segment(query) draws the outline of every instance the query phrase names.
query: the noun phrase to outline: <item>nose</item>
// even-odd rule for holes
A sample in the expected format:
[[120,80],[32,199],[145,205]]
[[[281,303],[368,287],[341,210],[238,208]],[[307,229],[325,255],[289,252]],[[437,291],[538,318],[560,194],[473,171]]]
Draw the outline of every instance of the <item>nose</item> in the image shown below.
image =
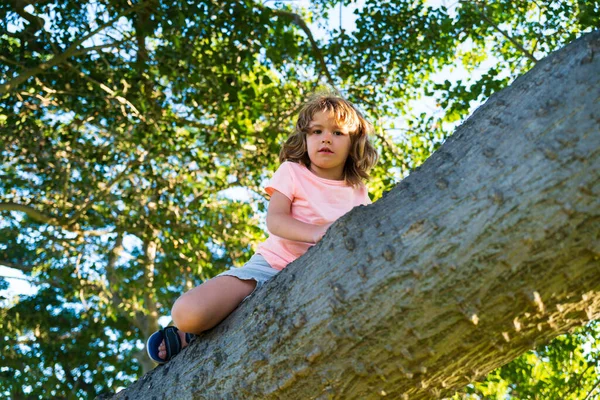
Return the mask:
[[322,136],[322,143],[326,143],[331,144],[331,136],[332,136],[331,132],[324,132]]

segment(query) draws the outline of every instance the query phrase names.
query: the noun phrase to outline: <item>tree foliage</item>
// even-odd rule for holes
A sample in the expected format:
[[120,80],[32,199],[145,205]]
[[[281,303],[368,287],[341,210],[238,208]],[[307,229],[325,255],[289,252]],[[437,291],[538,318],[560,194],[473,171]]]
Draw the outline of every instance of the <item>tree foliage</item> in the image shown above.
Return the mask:
[[597,339],[600,335],[598,322],[594,321],[588,325],[578,329],[570,335],[559,336],[548,345],[541,346],[534,351],[528,352],[506,365],[493,371],[482,381],[466,387],[463,392],[457,393],[453,399],[464,399],[493,398],[500,399],[508,398],[529,399],[545,398],[554,399],[566,399],[575,400],[596,398],[599,379],[598,368],[600,364],[600,356]]
[[[367,1],[356,12],[356,29],[349,32],[327,24],[324,37],[316,37],[307,23],[324,24],[340,2],[318,0],[298,9],[293,3],[241,1],[122,1],[13,0],[0,4],[0,216],[0,264],[23,272],[37,292],[4,301],[0,314],[4,340],[0,368],[0,392],[13,397],[86,397],[122,386],[151,368],[142,347],[144,339],[158,327],[158,320],[182,291],[195,286],[231,265],[241,265],[264,235],[259,219],[267,204],[259,185],[276,168],[279,145],[291,130],[294,114],[307,94],[326,84],[362,108],[376,124],[375,143],[382,157],[369,186],[374,200],[420,164],[438,147],[473,107],[532,66],[540,58],[600,24],[599,1],[530,2],[526,1],[464,1],[450,8],[422,1]],[[596,378],[596,357],[580,350],[587,333],[579,333],[518,360],[467,391],[484,396],[510,389],[515,393],[535,393],[547,381],[550,394],[568,377],[591,389]],[[415,110],[416,99],[432,99],[436,105],[432,112]],[[444,77],[451,68],[465,68],[466,78],[453,81]],[[244,188],[249,199],[232,197],[231,188]],[[518,379],[527,370],[536,371],[537,381]],[[567,381],[559,393],[577,393]]]

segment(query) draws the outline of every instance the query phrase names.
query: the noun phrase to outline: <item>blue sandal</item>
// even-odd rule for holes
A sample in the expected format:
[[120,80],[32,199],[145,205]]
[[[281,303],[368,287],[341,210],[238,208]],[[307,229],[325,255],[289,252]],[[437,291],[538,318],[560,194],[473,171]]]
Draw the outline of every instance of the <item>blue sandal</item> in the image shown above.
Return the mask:
[[[147,341],[146,346],[149,357],[158,364],[163,364],[167,362],[182,350],[183,346],[176,327],[172,326],[169,326],[152,334]],[[158,348],[163,339],[165,342],[166,358],[164,359],[160,358]],[[194,335],[186,332],[185,337],[188,345],[194,337]]]

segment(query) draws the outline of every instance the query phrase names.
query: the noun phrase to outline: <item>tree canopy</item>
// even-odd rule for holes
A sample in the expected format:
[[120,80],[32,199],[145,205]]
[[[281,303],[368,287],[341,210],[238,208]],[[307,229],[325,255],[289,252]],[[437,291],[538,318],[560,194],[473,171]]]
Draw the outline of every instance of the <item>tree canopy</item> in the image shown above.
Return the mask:
[[[288,2],[222,1],[122,1],[13,0],[0,4],[0,265],[23,272],[36,293],[3,300],[1,311],[4,344],[0,358],[0,393],[13,397],[86,397],[124,386],[151,368],[142,346],[179,294],[232,265],[240,265],[250,257],[253,246],[265,237],[260,220],[267,204],[260,185],[275,169],[280,144],[291,130],[295,113],[307,95],[325,84],[358,105],[376,125],[375,143],[382,157],[368,186],[374,201],[429,157],[476,105],[532,67],[541,57],[600,25],[599,1],[463,1],[450,7],[427,1],[365,1],[356,10],[356,28],[348,31],[328,22],[340,6],[350,7],[353,2],[311,1],[300,7]],[[589,338],[597,337],[598,327],[594,323],[576,335],[565,337],[491,374],[484,383],[468,388],[467,392],[488,396],[505,392],[525,397],[534,393],[566,393],[574,398],[590,392],[597,382],[597,349]],[[415,104],[418,99],[433,100],[434,110],[421,112]],[[452,68],[464,68],[466,79],[444,79]],[[326,34],[318,38],[310,27],[323,24]],[[233,188],[246,191],[247,196],[236,197]]]

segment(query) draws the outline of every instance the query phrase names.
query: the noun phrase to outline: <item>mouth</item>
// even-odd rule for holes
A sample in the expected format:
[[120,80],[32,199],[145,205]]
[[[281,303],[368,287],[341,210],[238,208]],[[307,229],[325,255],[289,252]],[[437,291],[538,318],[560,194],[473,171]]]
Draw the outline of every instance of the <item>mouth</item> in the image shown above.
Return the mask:
[[327,148],[323,148],[318,150],[318,153],[326,153],[333,154],[333,150],[332,152],[331,150]]

